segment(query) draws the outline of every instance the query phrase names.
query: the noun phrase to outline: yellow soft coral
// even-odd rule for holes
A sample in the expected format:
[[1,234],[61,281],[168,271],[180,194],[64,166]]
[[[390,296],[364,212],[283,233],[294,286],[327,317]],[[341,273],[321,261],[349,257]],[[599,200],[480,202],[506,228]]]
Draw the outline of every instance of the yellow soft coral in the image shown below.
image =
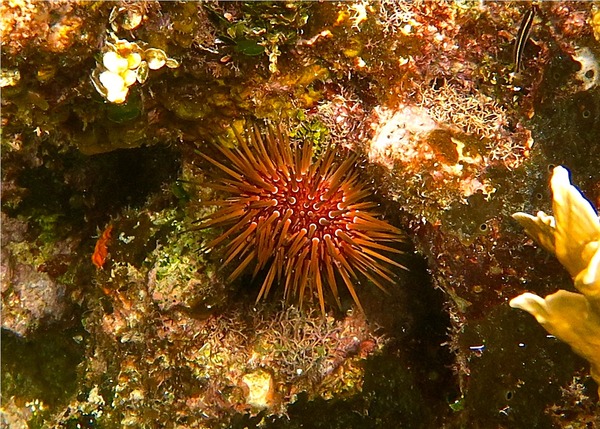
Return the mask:
[[544,298],[531,293],[525,293],[511,300],[511,307],[523,309],[533,315],[547,331],[571,346],[574,351],[589,361],[591,365],[591,375],[600,386],[600,220],[594,208],[570,182],[568,170],[560,166],[554,169],[551,185],[553,193],[553,217],[539,211],[536,217],[523,213],[516,213],[512,216],[525,228],[526,232],[540,243],[544,248],[553,253],[573,277],[575,287],[581,294],[561,290]]

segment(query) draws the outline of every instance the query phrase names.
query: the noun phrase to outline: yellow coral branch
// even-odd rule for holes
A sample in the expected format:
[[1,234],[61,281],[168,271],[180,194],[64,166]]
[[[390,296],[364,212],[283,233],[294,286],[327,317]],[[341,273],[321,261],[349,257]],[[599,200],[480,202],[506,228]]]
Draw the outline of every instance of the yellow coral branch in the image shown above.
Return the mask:
[[551,184],[553,195],[553,217],[539,211],[536,217],[523,213],[516,213],[512,216],[525,228],[526,232],[542,245],[547,250],[555,254],[574,279],[574,284],[581,294],[561,290],[544,298],[531,293],[525,293],[511,300],[509,306],[524,310],[532,314],[547,331],[571,346],[575,352],[589,361],[591,365],[591,376],[600,386],[600,219],[591,203],[587,201],[577,188],[570,183],[568,170],[560,166],[554,169]]

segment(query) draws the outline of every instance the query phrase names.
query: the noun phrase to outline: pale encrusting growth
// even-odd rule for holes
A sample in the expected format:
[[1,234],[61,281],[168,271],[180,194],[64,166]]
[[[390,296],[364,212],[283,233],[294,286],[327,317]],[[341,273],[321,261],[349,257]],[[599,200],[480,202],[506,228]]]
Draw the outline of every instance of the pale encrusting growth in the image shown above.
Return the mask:
[[533,315],[546,330],[571,346],[575,352],[588,360],[591,365],[591,375],[600,386],[600,220],[594,208],[570,182],[568,170],[560,166],[554,169],[551,185],[553,193],[553,217],[539,211],[536,217],[523,213],[516,213],[512,216],[524,227],[527,233],[535,239],[546,249],[552,252],[573,277],[575,287],[580,293],[575,293],[562,290],[543,298],[531,293],[525,293],[511,300],[511,307],[523,309]]

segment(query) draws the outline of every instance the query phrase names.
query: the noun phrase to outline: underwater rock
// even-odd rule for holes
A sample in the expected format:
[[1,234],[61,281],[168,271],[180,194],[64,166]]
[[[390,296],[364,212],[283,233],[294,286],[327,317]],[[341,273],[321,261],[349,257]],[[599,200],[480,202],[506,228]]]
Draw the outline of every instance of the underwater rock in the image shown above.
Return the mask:
[[269,373],[263,370],[259,370],[246,374],[242,378],[242,380],[248,389],[247,398],[247,403],[255,408],[262,409],[268,408],[272,402],[274,393],[273,377]]
[[3,251],[2,259],[3,271],[9,273],[8,278],[2,278],[2,305],[3,309],[2,320],[2,327],[22,336],[26,336],[47,323],[60,320],[64,314],[66,307],[64,300],[66,289],[65,285],[52,280],[48,274],[37,272],[33,266],[16,263],[14,259]]
[[9,277],[2,280],[2,304],[3,308],[2,321],[2,327],[23,336],[27,335],[38,329],[43,324],[61,319],[66,309],[64,300],[66,289],[64,285],[53,280],[45,273],[37,272],[33,266],[16,263],[14,259],[3,251],[2,259],[3,271],[8,272]]
[[32,250],[23,239],[26,229],[25,224],[2,215],[2,227],[3,241],[8,244],[2,246],[0,267],[1,279],[2,307],[2,328],[9,330],[21,336],[27,336],[42,326],[62,318],[67,308],[65,298],[67,286],[55,280],[47,273],[34,264],[35,259],[26,262],[24,255],[29,255]]
[[202,253],[197,251],[198,236],[192,232],[183,230],[184,226],[173,220],[174,227],[182,230],[177,232],[177,238],[169,240],[163,245],[159,245],[153,253],[156,255],[156,262],[148,274],[148,291],[153,300],[163,312],[178,308],[209,314],[216,308],[222,306],[228,295],[225,285],[217,279],[214,272],[206,269],[206,262]]
[[26,429],[30,427],[27,423],[31,418],[33,413],[28,407],[19,407],[15,404],[14,397],[9,400],[4,399],[2,408],[0,410],[0,427],[16,429]]
[[[566,386],[572,379],[571,374],[578,369],[582,362],[580,358],[570,353],[567,346],[553,337],[545,335],[542,329],[535,325],[525,313],[516,313],[506,305],[500,305],[485,314],[484,319],[468,321],[461,334],[458,346],[465,365],[468,365],[469,376],[464,378],[465,391],[459,402],[463,408],[463,421],[468,422],[464,427],[475,428],[552,428],[550,419],[545,412],[546,405],[560,401],[561,391],[557,386]],[[499,371],[499,361],[502,365]]]
[[[54,382],[65,401],[48,406],[46,414],[22,415],[30,426],[81,427],[301,427],[551,427],[540,416],[556,403],[557,427],[573,420],[579,402],[563,394],[583,361],[522,312],[513,312],[505,303],[526,288],[544,296],[572,284],[560,264],[544,264],[545,253],[527,243],[509,215],[543,201],[548,165],[566,164],[577,170],[587,195],[599,202],[597,140],[600,106],[598,87],[599,6],[584,2],[539,2],[519,79],[511,80],[513,39],[531,4],[515,2],[209,2],[49,2],[9,0],[0,9],[2,44],[3,212],[27,221],[38,233],[21,234],[3,224],[3,292],[5,319],[28,337],[4,333],[25,344],[39,339],[59,345],[57,354],[42,355],[30,365],[8,345],[14,365],[13,391],[29,398],[58,396],[43,380],[35,390],[20,374],[23,367],[54,373],[64,347],[56,338],[83,346],[84,360],[73,360],[72,387],[64,391],[64,376]],[[209,231],[186,231],[209,213],[199,203],[215,197],[205,188],[206,169],[194,151],[209,151],[205,143],[248,114],[257,119],[291,121],[297,129],[295,138],[322,148],[329,143],[371,156],[356,168],[373,186],[384,217],[405,227],[427,264],[421,275],[388,288],[398,299],[365,296],[368,323],[357,314],[325,318],[273,303],[252,306],[257,285],[242,277],[237,284],[218,280],[222,256],[202,248],[212,238]],[[276,392],[272,403],[259,413],[260,395],[249,398],[242,377],[267,371]],[[102,271],[90,264],[96,230],[110,224],[115,226]],[[3,355],[3,411],[10,410]],[[16,281],[33,284],[32,290],[14,292]],[[192,175],[180,173],[180,164],[195,165]],[[517,343],[515,329],[527,338],[527,348]],[[73,336],[63,324],[86,328]],[[169,56],[179,59],[180,67],[169,69]],[[117,36],[113,47],[106,44],[111,30]],[[43,330],[57,316],[65,322]],[[592,380],[580,375],[587,394]],[[439,370],[452,365],[456,378]],[[256,385],[267,388],[267,377]],[[36,315],[20,299],[35,307]]]

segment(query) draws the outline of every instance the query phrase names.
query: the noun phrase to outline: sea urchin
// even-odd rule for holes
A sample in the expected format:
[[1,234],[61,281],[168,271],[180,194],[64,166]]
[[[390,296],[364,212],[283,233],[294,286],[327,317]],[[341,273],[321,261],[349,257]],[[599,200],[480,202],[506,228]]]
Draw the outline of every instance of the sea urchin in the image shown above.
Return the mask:
[[317,293],[321,309],[325,315],[324,284],[328,286],[339,307],[341,307],[336,280],[341,278],[358,307],[362,310],[355,288],[361,273],[384,291],[383,280],[391,283],[393,275],[389,265],[405,268],[381,252],[402,253],[386,244],[404,241],[400,230],[379,219],[373,210],[378,204],[365,200],[372,192],[361,181],[355,167],[357,160],[354,154],[340,161],[330,146],[313,162],[313,145],[309,140],[300,145],[291,142],[283,127],[271,126],[263,131],[253,125],[242,135],[234,130],[239,146],[233,150],[218,144],[217,149],[225,156],[226,165],[204,154],[202,156],[228,176],[209,186],[229,195],[226,199],[211,201],[206,204],[219,206],[218,210],[203,221],[199,227],[228,226],[226,231],[205,246],[210,249],[227,240],[224,267],[235,260],[240,261],[228,280],[236,279],[253,261],[255,265],[253,276],[267,269],[257,300],[267,296],[275,280],[285,283],[284,297],[298,299],[301,307],[305,293]]

